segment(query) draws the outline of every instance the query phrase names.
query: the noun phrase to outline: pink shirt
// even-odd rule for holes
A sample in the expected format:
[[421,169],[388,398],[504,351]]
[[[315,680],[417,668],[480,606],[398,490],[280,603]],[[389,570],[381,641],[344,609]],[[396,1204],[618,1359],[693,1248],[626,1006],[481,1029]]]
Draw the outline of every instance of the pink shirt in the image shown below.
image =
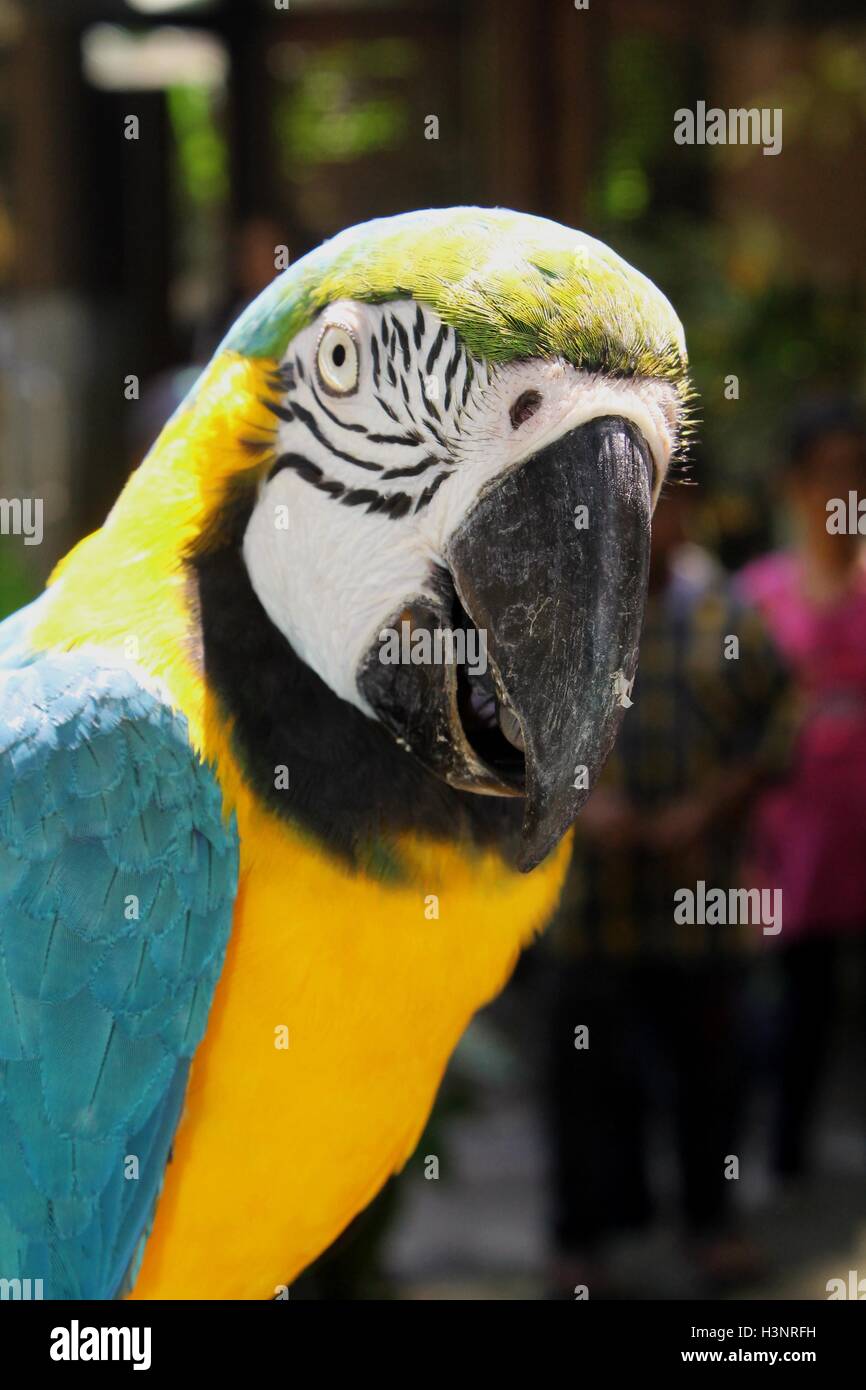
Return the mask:
[[820,605],[800,591],[800,561],[792,554],[783,552],[766,556],[747,567],[740,578],[744,595],[759,611],[792,673],[805,705],[805,720],[795,744],[793,764],[786,781],[765,791],[755,809],[752,850],[758,876],[764,885],[782,888],[783,937],[805,930],[866,929],[866,571],[860,571],[852,588],[840,600]]

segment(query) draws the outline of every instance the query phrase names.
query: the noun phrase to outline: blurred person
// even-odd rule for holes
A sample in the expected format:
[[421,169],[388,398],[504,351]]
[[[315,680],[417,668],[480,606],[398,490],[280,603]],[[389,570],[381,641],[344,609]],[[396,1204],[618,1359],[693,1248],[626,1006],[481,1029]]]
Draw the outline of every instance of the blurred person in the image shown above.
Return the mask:
[[757,877],[782,889],[783,923],[777,958],[783,992],[772,1154],[775,1173],[784,1180],[801,1178],[808,1170],[810,1139],[840,1000],[839,959],[853,945],[866,969],[866,580],[862,537],[853,527],[839,532],[829,522],[835,501],[866,498],[866,420],[851,401],[826,398],[805,404],[792,420],[783,483],[796,530],[792,547],[756,560],[741,574],[741,593],[759,609],[793,675],[799,694],[802,721],[786,780],[765,792],[755,809],[752,854]]
[[[606,1259],[611,1236],[648,1225],[654,1204],[648,1168],[649,1125],[670,1097],[687,1251],[709,1287],[749,1278],[758,1268],[757,1252],[738,1234],[730,1203],[732,1184],[725,1176],[726,1156],[737,1153],[741,1105],[748,1072],[742,991],[751,933],[737,926],[677,924],[674,893],[699,881],[723,888],[732,883],[735,837],[732,823],[762,775],[785,755],[785,678],[761,622],[737,602],[722,572],[707,553],[682,543],[691,488],[679,486],[658,507],[653,525],[650,589],[633,700],[601,782],[576,823],[574,852],[563,902],[548,939],[553,997],[549,1020],[549,1120],[552,1149],[554,1284],[565,1294],[585,1282],[595,1298],[612,1291]],[[739,638],[739,659],[725,659],[725,643],[732,634]],[[588,1026],[588,1048],[575,1046],[575,1028]]]

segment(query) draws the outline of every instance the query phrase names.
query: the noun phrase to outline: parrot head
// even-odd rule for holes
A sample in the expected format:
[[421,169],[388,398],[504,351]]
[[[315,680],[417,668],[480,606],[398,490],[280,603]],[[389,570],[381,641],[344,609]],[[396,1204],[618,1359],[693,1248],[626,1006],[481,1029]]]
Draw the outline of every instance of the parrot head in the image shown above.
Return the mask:
[[[547,220],[502,210],[460,208],[401,215],[347,230],[282,273],[239,318],[219,352],[267,362],[271,440],[250,442],[256,459],[231,503],[238,519],[232,540],[251,610],[214,577],[215,546],[201,546],[197,561],[212,677],[231,705],[245,679],[227,665],[260,666],[265,649],[249,650],[262,616],[306,674],[301,694],[313,737],[337,746],[350,723],[358,739],[345,738],[345,758],[373,738],[465,801],[506,801],[519,822],[518,866],[532,869],[562,836],[587,796],[611,746],[634,678],[648,573],[651,512],[682,437],[689,396],[682,328],[666,299],[652,284],[599,242]],[[285,674],[248,697],[240,725],[263,730],[268,706],[299,695],[298,681]],[[318,718],[324,708],[342,711],[342,724]],[[420,784],[403,781],[401,795],[411,802]]]

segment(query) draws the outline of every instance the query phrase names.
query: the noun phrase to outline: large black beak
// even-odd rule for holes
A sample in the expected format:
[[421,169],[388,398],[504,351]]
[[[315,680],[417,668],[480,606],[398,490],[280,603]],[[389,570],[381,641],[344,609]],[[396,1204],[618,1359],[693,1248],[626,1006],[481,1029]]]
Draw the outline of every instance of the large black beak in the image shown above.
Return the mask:
[[532,869],[561,837],[586,799],[615,739],[635,673],[648,577],[651,504],[651,463],[646,443],[631,422],[607,416],[578,427],[512,471],[482,497],[452,539],[447,556],[460,601],[478,627],[487,629],[489,654],[522,733],[526,763],[526,798],[520,868]]
[[652,467],[648,446],[634,425],[619,417],[604,417],[582,424],[514,468],[482,494],[450,540],[445,555],[457,601],[443,588],[442,602],[410,604],[394,620],[408,623],[411,632],[462,622],[483,636],[490,676],[473,677],[466,666],[423,664],[389,668],[371,656],[360,674],[359,687],[381,718],[419,758],[453,785],[490,794],[526,796],[519,867],[526,872],[540,862],[567,829],[588,796],[614,741],[635,674],[649,567]]

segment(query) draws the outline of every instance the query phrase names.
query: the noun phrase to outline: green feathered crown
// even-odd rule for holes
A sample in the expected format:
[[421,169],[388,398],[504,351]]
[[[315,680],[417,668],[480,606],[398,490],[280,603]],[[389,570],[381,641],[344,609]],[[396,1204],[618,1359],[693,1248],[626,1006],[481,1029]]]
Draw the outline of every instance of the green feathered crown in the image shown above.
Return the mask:
[[375,303],[408,297],[432,309],[459,334],[472,355],[493,362],[557,355],[588,371],[666,378],[685,391],[686,355],[682,326],[668,301],[652,283],[599,241],[546,219],[507,210],[467,208],[425,210],[371,221],[340,233],[282,273],[242,315],[220,346],[250,356],[281,357],[292,338],[332,301],[345,298]]

